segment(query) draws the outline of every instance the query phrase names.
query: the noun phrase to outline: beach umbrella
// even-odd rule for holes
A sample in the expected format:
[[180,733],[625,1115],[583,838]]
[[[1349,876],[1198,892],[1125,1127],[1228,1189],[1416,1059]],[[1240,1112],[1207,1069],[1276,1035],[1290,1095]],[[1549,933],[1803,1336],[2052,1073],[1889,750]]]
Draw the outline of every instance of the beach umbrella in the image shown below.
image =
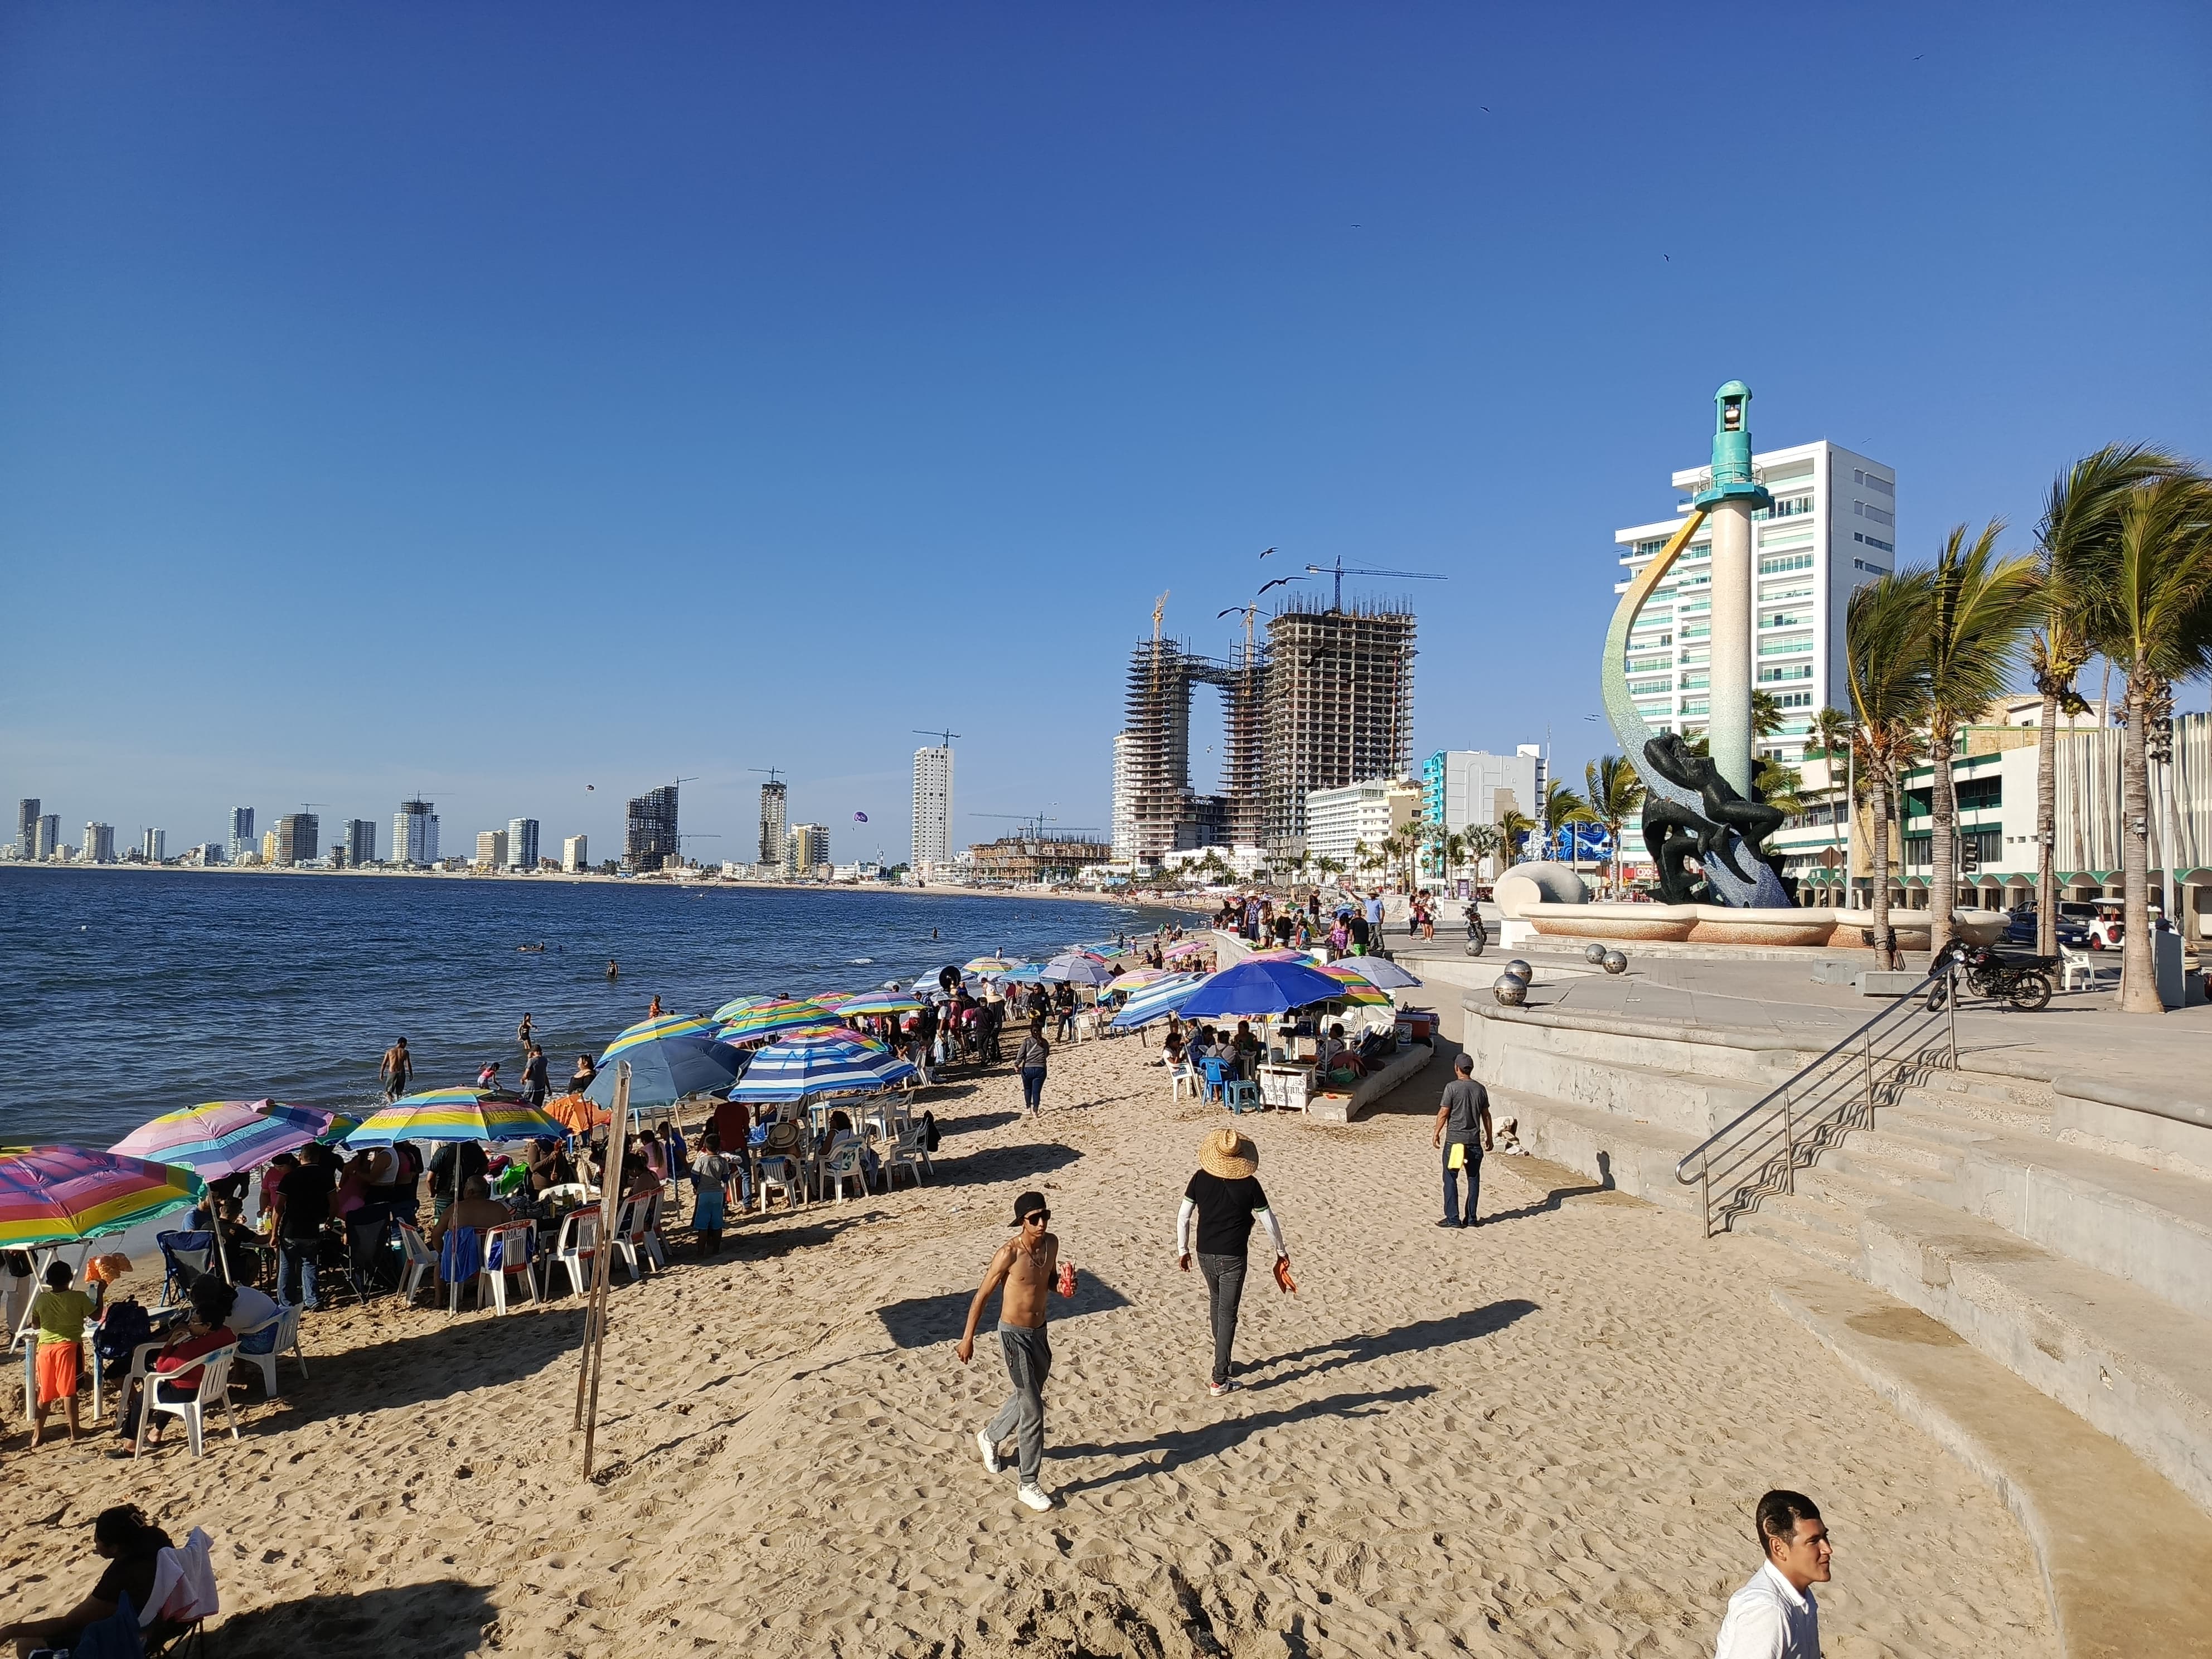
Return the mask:
[[1193,973],[1179,973],[1137,989],[1114,1018],[1112,1024],[1116,1029],[1131,1030],[1177,1012],[1205,981],[1206,976]]
[[740,1018],[744,1013],[763,1004],[781,1000],[770,995],[747,995],[731,1000],[715,1010],[712,1018],[717,1026],[725,1026]]
[[920,1011],[921,1005],[917,996],[899,991],[866,993],[842,1000],[831,1011],[841,1018],[856,1018],[901,1014]]
[[1055,957],[1045,966],[1041,977],[1046,980],[1094,987],[1105,985],[1114,977],[1102,961],[1094,955],[1078,952]]
[[969,961],[962,970],[963,975],[980,975],[1000,974],[1017,966],[1015,963],[998,957],[984,956]]
[[712,1016],[665,1015],[627,1027],[610,1044],[597,1063],[604,1070],[617,1059],[630,1057],[629,1051],[648,1043],[668,1038],[691,1036],[712,1038],[718,1024]]
[[204,1189],[201,1177],[184,1166],[72,1146],[42,1146],[0,1148],[0,1249],[28,1249],[121,1232],[198,1203]]
[[882,1045],[849,1032],[813,1032],[786,1036],[767,1044],[756,1054],[744,1075],[728,1092],[729,1100],[751,1103],[781,1103],[830,1095],[873,1093],[920,1075],[917,1068]]
[[1028,963],[1005,971],[995,976],[1003,983],[1034,983],[1042,981],[1047,976],[1044,964]]
[[596,1105],[581,1094],[568,1094],[546,1101],[544,1108],[546,1114],[569,1133],[580,1138],[586,1138],[593,1128],[606,1127],[611,1121],[611,1109]]
[[1210,939],[1193,939],[1182,941],[1170,946],[1162,953],[1164,960],[1170,961],[1184,959],[1215,949],[1215,942]]
[[1246,1017],[1270,1014],[1343,997],[1346,988],[1344,982],[1308,966],[1288,963],[1247,961],[1212,975],[1185,1004],[1182,1012],[1189,1018]]
[[1287,947],[1279,947],[1253,952],[1245,960],[1303,963],[1308,965],[1315,965],[1315,957],[1310,951]]
[[279,1121],[313,1128],[315,1139],[324,1146],[341,1146],[348,1134],[362,1121],[357,1116],[339,1111],[271,1102],[262,1102],[259,1107],[266,1115]]
[[716,1036],[722,1043],[755,1042],[786,1032],[826,1023],[826,1012],[813,1001],[776,998],[764,1000],[722,1025]]
[[109,1149],[118,1155],[187,1167],[204,1181],[219,1179],[264,1164],[278,1154],[319,1139],[337,1115],[301,1108],[284,1108],[282,1118],[275,1114],[276,1102],[222,1101],[205,1103],[163,1114],[137,1128]]
[[1385,990],[1419,988],[1423,981],[1387,957],[1364,956],[1322,965],[1322,971],[1338,976],[1353,977]]
[[[632,1109],[669,1105],[690,1095],[720,1095],[737,1078],[743,1062],[740,1055],[726,1042],[708,1031],[696,1030],[657,1037],[626,1047],[617,1056],[611,1048],[610,1060],[628,1062],[632,1069],[629,1098]],[[604,1060],[596,1075],[583,1092],[595,1104],[610,1108],[615,1103],[617,1065]],[[818,1023],[826,1017],[818,1010],[810,1010],[811,1018]]]
[[1150,985],[1176,975],[1174,969],[1146,968],[1132,970],[1115,977],[1107,988],[1109,994],[1132,994]]
[[369,1114],[346,1138],[346,1146],[356,1149],[387,1146],[404,1141],[453,1142],[503,1142],[544,1137],[558,1139],[567,1131],[544,1110],[514,1097],[480,1092],[471,1088],[453,1087],[426,1091],[402,1097]]

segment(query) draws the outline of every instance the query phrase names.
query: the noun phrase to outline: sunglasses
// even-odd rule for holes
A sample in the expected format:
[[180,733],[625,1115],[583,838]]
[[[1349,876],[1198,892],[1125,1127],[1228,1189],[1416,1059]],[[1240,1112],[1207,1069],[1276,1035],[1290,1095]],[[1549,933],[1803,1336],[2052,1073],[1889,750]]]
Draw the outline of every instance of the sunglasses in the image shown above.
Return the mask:
[[1043,1224],[1048,1222],[1051,1218],[1049,1211],[1031,1212],[1023,1218],[1025,1224]]

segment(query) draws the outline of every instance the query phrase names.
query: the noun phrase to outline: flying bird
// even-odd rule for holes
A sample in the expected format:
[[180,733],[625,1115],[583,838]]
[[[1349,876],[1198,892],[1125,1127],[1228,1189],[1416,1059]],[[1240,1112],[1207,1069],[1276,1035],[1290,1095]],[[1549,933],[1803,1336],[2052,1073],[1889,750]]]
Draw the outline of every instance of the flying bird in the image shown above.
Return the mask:
[[1231,607],[1218,612],[1218,617],[1224,618],[1231,614],[1242,614],[1246,607]]
[[1271,547],[1264,551],[1258,556],[1262,559],[1273,554],[1277,549]]
[[1301,580],[1302,577],[1295,576],[1273,580],[1258,591],[1262,595],[1273,587]]
[[586,787],[587,792],[593,792],[596,787],[587,783]]

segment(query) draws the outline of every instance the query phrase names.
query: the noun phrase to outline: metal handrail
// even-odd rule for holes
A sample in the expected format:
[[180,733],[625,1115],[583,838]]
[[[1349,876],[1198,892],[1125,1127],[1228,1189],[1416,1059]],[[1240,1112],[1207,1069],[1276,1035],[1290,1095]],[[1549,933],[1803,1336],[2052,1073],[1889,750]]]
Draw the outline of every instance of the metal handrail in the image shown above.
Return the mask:
[[[1894,1003],[1877,1012],[1685,1154],[1676,1163],[1674,1174],[1679,1184],[1702,1186],[1706,1234],[1711,1234],[1711,1180],[1714,1150],[1764,1111],[1775,1115],[1779,1121],[1753,1139],[1732,1147],[1723,1170],[1763,1176],[1779,1156],[1784,1191],[1794,1193],[1802,1123],[1820,1118],[1800,1113],[1796,1096],[1818,1072],[1855,1047],[1859,1052],[1851,1057],[1863,1066],[1863,1103],[1867,1122],[1871,1125],[1875,1102],[1875,1034],[1881,1027],[1923,1012],[1926,992],[1939,981],[1945,981],[1949,1066],[1957,1066],[1956,1011],[1959,988],[1957,964],[1953,962],[1934,970]],[[1828,1125],[1821,1122],[1805,1142],[1827,1146]]]

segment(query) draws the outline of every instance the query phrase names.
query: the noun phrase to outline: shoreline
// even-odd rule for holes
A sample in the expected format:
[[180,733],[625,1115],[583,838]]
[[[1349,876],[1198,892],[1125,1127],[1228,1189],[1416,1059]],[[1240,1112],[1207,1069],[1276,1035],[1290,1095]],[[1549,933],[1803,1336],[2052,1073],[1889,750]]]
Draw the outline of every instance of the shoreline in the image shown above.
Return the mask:
[[940,884],[914,885],[862,883],[774,882],[702,875],[685,878],[611,875],[592,872],[543,872],[527,875],[416,869],[308,869],[279,866],[154,866],[119,862],[99,865],[5,860],[0,868],[76,873],[106,872],[133,874],[288,878],[315,878],[409,879],[595,884],[696,891],[725,890],[780,893],[894,894],[918,896],[1035,900],[1104,904],[1139,909],[1165,909],[1199,915],[1198,907],[1165,900],[1048,889],[975,888]]

